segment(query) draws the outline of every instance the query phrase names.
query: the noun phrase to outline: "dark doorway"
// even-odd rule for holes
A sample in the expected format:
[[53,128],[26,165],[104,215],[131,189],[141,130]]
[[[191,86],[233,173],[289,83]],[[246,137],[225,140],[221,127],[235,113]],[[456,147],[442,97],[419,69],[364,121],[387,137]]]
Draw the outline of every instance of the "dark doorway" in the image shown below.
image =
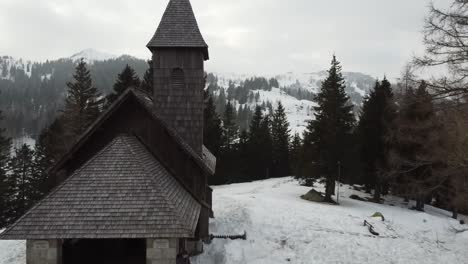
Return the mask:
[[146,241],[143,239],[123,239],[119,240],[113,239],[102,240],[98,239],[84,239],[82,240],[65,240],[63,246],[63,264],[142,264],[146,264]]

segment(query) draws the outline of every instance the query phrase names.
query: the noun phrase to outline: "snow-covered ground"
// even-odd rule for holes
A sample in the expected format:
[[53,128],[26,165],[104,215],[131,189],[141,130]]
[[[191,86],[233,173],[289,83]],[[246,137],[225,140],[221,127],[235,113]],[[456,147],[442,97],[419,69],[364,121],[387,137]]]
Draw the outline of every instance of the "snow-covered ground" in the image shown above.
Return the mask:
[[[25,241],[0,241],[0,264],[26,264],[26,258],[25,254],[26,250],[26,245]],[[2,230],[0,230],[1,234]]]
[[[426,213],[409,210],[400,198],[388,198],[385,205],[353,200],[348,198],[351,194],[366,195],[347,186],[342,186],[339,206],[309,202],[301,199],[300,195],[306,193],[311,188],[299,186],[297,182],[291,178],[281,178],[255,182],[214,187],[213,195],[215,219],[211,220],[211,232],[215,234],[240,234],[247,231],[247,240],[215,240],[210,244],[205,246],[205,253],[191,260],[195,264],[264,264],[287,263],[307,264],[320,263],[399,263],[403,264],[422,263],[468,263],[468,232],[455,232],[467,228],[450,218],[451,213],[428,206]],[[0,264],[25,264],[25,241],[0,241]],[[364,219],[371,222],[380,236],[371,235],[363,223]],[[385,217],[385,221],[369,217],[376,212],[381,212]]]
[[[428,206],[426,213],[409,210],[401,199],[395,198],[388,200],[385,205],[353,200],[348,198],[351,194],[366,195],[353,190],[348,186],[342,186],[340,206],[309,202],[301,199],[300,195],[306,193],[311,188],[299,186],[297,182],[291,178],[281,178],[249,183],[238,184],[215,187],[213,195],[215,218],[211,223],[211,232],[215,234],[241,234],[247,230],[247,240],[215,240],[209,245],[205,245],[205,253],[192,261],[197,264],[248,264],[301,263],[305,264],[318,263],[400,263],[404,264],[417,263],[468,263],[468,231],[456,234],[455,230],[461,230],[465,228],[456,221],[449,218],[451,213]],[[371,222],[380,236],[373,236],[363,225],[364,220]],[[370,217],[376,212],[381,212],[386,218],[384,222]]]

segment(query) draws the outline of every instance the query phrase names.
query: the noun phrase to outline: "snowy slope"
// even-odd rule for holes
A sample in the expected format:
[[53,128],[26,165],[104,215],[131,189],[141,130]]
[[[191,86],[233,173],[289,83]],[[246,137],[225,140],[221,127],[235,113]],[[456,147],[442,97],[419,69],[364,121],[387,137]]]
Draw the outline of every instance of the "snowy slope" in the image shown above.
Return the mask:
[[96,49],[86,49],[84,50],[79,52],[75,54],[70,57],[73,61],[77,61],[83,59],[88,63],[92,63],[95,61],[104,61],[106,60],[118,58],[119,56],[95,50]]
[[[289,72],[284,74],[270,75],[263,75],[261,76],[250,74],[223,73],[217,72],[212,73],[218,78],[218,85],[222,87],[228,87],[230,81],[237,85],[249,78],[255,77],[276,78],[279,83],[281,88],[292,88],[301,89],[316,93],[319,91],[322,82],[329,74],[325,71],[318,71],[320,72],[306,73]],[[375,83],[375,79],[372,77],[366,74],[355,72],[343,72],[343,76],[345,80],[349,92],[355,92],[360,94],[363,96],[369,92],[373,87]]]
[[[256,104],[260,104],[263,102],[271,102],[275,108],[279,100],[285,107],[288,120],[290,122],[291,134],[298,133],[301,135],[305,131],[308,121],[314,118],[314,108],[317,103],[307,100],[300,100],[281,91],[279,88],[283,88],[295,90],[305,90],[316,94],[319,92],[322,82],[328,75],[326,71],[311,73],[293,73],[291,72],[279,75],[265,76],[260,76],[268,79],[273,78],[277,79],[280,87],[272,89],[272,91],[258,90],[250,90],[254,94],[259,93],[260,97],[258,101],[249,104],[250,109],[255,109]],[[375,79],[368,75],[354,72],[344,72],[343,75],[347,86],[346,90],[353,104],[359,106],[364,98],[373,87],[375,83]],[[239,86],[247,79],[254,77],[260,77],[255,75],[228,73],[213,73],[217,78],[217,85],[225,90],[226,94],[230,83],[234,83],[234,86]],[[237,108],[239,106],[236,101],[232,101]],[[220,95],[217,91],[216,95]]]
[[[301,136],[306,129],[308,121],[314,118],[314,108],[317,104],[314,102],[306,100],[299,100],[289,95],[282,91],[278,88],[273,88],[272,91],[258,90],[253,91],[254,94],[259,93],[260,95],[260,101],[268,101],[272,102],[274,108],[276,108],[278,102],[281,102],[284,106],[288,121],[290,123],[291,135],[297,133]],[[253,103],[249,105],[251,110],[255,109],[256,105],[257,104]]]
[[[347,197],[352,194],[365,195],[344,185],[341,194],[341,202],[339,206],[309,202],[298,198],[311,189],[300,186],[291,178],[281,178],[255,182],[214,187],[213,197],[215,217],[210,223],[210,232],[214,234],[240,234],[247,231],[247,240],[215,240],[210,244],[205,244],[205,253],[192,259],[193,264],[262,264],[291,263],[298,264],[331,263],[377,263],[381,264],[452,263],[467,263],[468,255],[468,231],[458,233],[454,231],[466,228],[450,218],[448,212],[427,206],[427,213],[410,211],[400,198],[387,198],[387,204],[383,205],[352,200]],[[0,264],[25,264],[25,241],[0,241]],[[363,225],[364,220],[371,222],[379,233],[379,237],[371,235]],[[376,212],[380,212],[387,218],[384,222],[369,216]]]
[[[10,56],[0,56],[0,79],[3,79],[10,80],[14,81],[14,75],[18,73],[18,71],[22,71],[26,76],[31,77],[33,63],[30,61],[25,61],[21,59],[16,59]],[[16,71],[17,72],[13,75],[12,71]]]
[[[215,219],[210,222],[212,234],[241,234],[246,230],[248,240],[215,240],[209,245],[205,245],[205,253],[193,259],[194,264],[261,264],[290,263],[304,264],[323,263],[399,263],[403,264],[420,263],[467,263],[468,255],[468,231],[456,234],[454,230],[463,228],[458,222],[449,218],[450,213],[429,207],[427,214],[404,209],[400,199],[395,198],[391,201],[395,206],[377,204],[352,200],[346,197],[353,193],[365,196],[344,185],[340,206],[321,204],[306,201],[298,198],[310,189],[299,185],[291,178],[283,178],[256,182],[215,187],[213,195]],[[372,236],[363,225],[364,220],[371,222],[379,233],[380,237]],[[386,218],[385,222],[369,217],[376,212],[381,212]]]

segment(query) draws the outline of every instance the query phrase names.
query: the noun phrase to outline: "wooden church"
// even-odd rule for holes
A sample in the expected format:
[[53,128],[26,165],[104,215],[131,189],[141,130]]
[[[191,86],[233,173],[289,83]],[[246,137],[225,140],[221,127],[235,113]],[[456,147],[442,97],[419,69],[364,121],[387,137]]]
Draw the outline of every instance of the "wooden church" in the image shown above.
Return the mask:
[[13,240],[27,240],[27,264],[121,263],[148,264],[176,263],[176,257],[182,253],[195,255],[202,252],[202,240],[209,238],[209,219],[212,214],[212,191],[206,180],[215,173],[216,159],[203,144],[203,92],[205,85],[204,61],[209,60],[208,47],[200,32],[189,0],[170,0],[155,34],[147,46],[152,53],[154,72],[154,86],[152,92],[130,89],[123,93],[77,141],[71,149],[50,171],[57,187],[2,234],[0,239]]

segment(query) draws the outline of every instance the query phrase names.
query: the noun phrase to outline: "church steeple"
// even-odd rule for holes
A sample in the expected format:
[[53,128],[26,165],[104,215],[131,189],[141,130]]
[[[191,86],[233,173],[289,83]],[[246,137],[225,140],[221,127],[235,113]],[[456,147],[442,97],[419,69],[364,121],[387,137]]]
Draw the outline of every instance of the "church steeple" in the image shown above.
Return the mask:
[[147,46],[152,51],[153,69],[153,87],[154,107],[160,118],[177,131],[196,152],[202,155],[203,143],[203,108],[204,104],[203,93],[205,86],[204,61],[208,60],[208,47],[201,34],[189,0],[170,0],[159,26],[155,34]]
[[174,47],[183,48],[199,48],[203,50],[205,60],[209,60],[208,50],[208,46],[204,40],[202,35],[200,32],[191,4],[189,0],[170,0],[158,28],[153,37],[147,45],[147,46],[152,52],[154,49]]

